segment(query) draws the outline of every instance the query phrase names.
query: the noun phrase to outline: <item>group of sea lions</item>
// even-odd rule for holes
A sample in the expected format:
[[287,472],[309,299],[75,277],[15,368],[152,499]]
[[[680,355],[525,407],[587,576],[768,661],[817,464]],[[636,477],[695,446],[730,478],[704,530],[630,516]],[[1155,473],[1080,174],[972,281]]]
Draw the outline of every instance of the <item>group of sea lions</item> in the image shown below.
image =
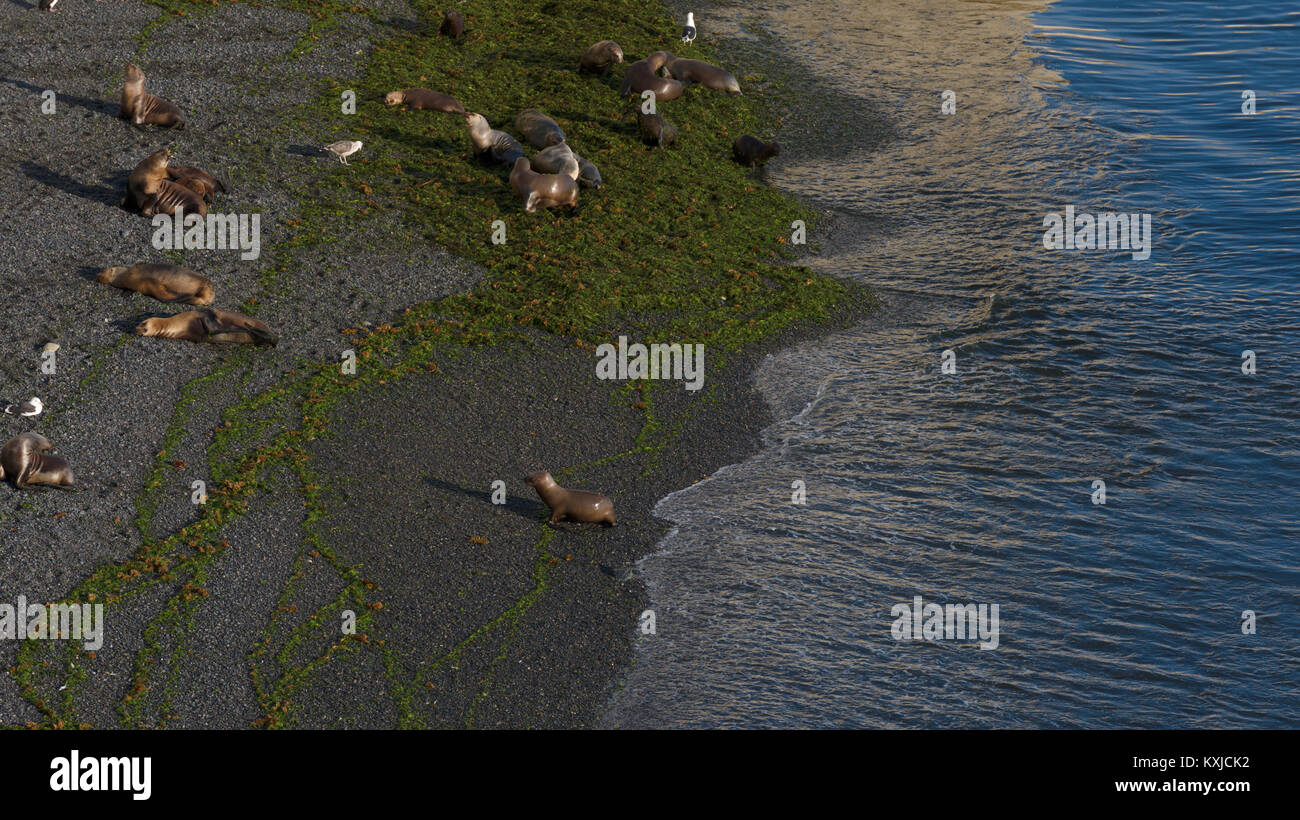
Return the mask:
[[179,208],[188,213],[207,214],[207,205],[213,201],[215,194],[228,191],[226,184],[212,174],[197,167],[170,164],[170,149],[164,148],[149,155],[135,166],[128,178],[126,194],[121,203],[122,207],[134,210],[152,218],[155,214],[175,214]]

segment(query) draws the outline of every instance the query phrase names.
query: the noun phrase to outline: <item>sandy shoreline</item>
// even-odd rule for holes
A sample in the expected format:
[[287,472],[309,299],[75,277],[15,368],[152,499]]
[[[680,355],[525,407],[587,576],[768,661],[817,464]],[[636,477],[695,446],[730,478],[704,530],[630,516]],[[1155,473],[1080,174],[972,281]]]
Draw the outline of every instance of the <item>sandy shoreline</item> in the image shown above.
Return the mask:
[[[1,643],[0,720],[7,724],[236,728],[265,724],[305,727],[563,727],[592,725],[626,663],[645,592],[626,570],[668,530],[649,513],[657,499],[751,453],[771,416],[748,381],[754,363],[768,352],[834,328],[833,324],[779,332],[731,359],[699,396],[662,390],[656,410],[675,429],[658,450],[641,447],[641,415],[613,388],[591,378],[592,355],[554,336],[528,331],[523,342],[466,348],[431,371],[372,385],[331,406],[301,468],[273,470],[210,539],[230,545],[214,557],[182,562],[109,606],[106,642],[94,659],[45,645],[21,661],[13,642]],[[39,428],[74,464],[86,490],[77,494],[0,490],[0,593],[58,601],[90,576],[197,522],[188,487],[205,470],[226,410],[310,363],[334,359],[346,329],[391,322],[408,306],[472,288],[484,271],[419,239],[395,251],[391,238],[402,226],[386,216],[332,222],[333,242],[268,252],[254,265],[211,251],[184,260],[218,280],[218,305],[249,305],[286,340],[272,354],[130,339],[125,332],[160,306],[87,281],[96,267],[164,258],[148,248],[149,223],[116,207],[128,168],[157,147],[176,144],[179,159],[229,175],[233,191],[222,210],[262,212],[264,237],[291,235],[299,204],[284,196],[289,182],[330,178],[331,161],[303,149],[343,136],[334,122],[302,134],[283,114],[358,70],[380,23],[361,17],[322,32],[310,51],[285,59],[313,22],[300,13],[237,4],[154,28],[142,48],[153,73],[191,116],[184,135],[142,131],[114,118],[122,63],[137,56],[137,34],[158,17],[158,9],[137,3],[101,3],[44,15],[11,3],[0,11],[10,42],[0,84],[0,117],[17,137],[0,164],[0,173],[26,184],[4,187],[1,281],[8,295],[0,334],[6,356],[0,397],[41,396],[52,409],[36,426],[5,417],[3,435]],[[621,526],[610,531],[541,524],[541,504],[522,482],[524,472],[541,467],[616,498]],[[368,612],[363,640],[339,641],[337,618],[349,606]],[[251,450],[297,419],[271,418],[234,451]],[[60,343],[59,373],[42,377],[35,366],[42,343]],[[414,24],[406,3],[377,3],[383,25]],[[64,107],[50,119],[38,112],[40,88],[55,86]],[[494,506],[484,497],[496,477],[507,482],[510,503]]]

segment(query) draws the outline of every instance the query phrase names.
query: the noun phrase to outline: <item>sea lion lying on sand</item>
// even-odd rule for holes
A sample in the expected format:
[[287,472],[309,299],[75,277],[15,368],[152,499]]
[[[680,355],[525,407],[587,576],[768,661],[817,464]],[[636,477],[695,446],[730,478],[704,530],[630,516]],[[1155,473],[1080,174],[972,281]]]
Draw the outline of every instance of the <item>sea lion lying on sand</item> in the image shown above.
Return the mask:
[[204,306],[211,304],[214,298],[215,289],[211,280],[186,267],[167,263],[139,263],[129,267],[115,266],[106,268],[97,275],[97,281],[123,289],[135,291],[164,302],[178,302]]
[[135,330],[137,336],[168,338],[199,342],[263,345],[275,346],[279,339],[264,322],[234,312],[213,308],[208,308],[202,311],[192,311],[165,317],[155,317],[144,320]]

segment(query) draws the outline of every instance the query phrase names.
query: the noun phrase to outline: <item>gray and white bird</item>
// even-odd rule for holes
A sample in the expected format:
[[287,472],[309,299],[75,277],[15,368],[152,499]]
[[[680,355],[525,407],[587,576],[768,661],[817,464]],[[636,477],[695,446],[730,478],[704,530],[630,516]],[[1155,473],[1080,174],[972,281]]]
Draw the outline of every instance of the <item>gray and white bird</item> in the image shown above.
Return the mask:
[[36,397],[33,397],[27,401],[16,404],[9,404],[5,406],[4,412],[11,415],[15,414],[30,417],[38,415],[43,412],[44,407],[40,399]]
[[688,13],[686,22],[682,34],[682,43],[692,43],[696,37],[696,30],[693,13]]
[[322,149],[337,156],[342,164],[349,164],[345,158],[360,150],[364,144],[360,141],[350,140],[344,140],[325,145]]
[[55,8],[58,0],[41,0],[40,9],[52,13],[56,11]]

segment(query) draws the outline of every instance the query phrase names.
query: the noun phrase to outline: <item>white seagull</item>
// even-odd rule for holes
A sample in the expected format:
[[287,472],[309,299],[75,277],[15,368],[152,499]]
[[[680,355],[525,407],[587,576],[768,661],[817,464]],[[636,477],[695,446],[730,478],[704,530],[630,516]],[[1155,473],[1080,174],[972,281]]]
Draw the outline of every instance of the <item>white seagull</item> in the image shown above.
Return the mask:
[[683,29],[682,38],[682,43],[692,43],[696,37],[696,30],[693,13],[688,13],[686,22]]
[[11,415],[16,414],[29,417],[38,415],[43,412],[44,407],[40,399],[33,396],[30,400],[16,404],[9,404],[4,408],[4,412]]
[[338,157],[341,163],[347,165],[346,157],[350,156],[360,150],[364,144],[360,141],[350,140],[343,140],[323,146],[324,151],[332,153]]

